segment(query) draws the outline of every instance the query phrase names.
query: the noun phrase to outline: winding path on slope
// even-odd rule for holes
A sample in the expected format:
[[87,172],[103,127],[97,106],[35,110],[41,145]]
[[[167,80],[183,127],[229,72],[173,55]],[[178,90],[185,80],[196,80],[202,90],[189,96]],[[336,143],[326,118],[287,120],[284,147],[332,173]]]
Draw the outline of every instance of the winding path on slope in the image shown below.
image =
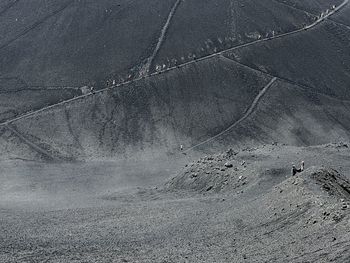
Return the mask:
[[[258,104],[261,99],[266,93],[271,86],[272,86],[275,81],[280,80],[280,81],[295,85],[295,86],[299,87],[303,90],[311,90],[306,86],[291,80],[282,77],[276,76],[254,68],[242,63],[226,57],[227,56],[221,56],[224,58],[230,61],[243,66],[250,69],[251,70],[257,71],[269,76],[272,77],[271,81],[263,88],[255,98],[253,102],[248,110],[240,119],[235,122],[230,126],[221,132],[193,146],[192,146],[184,151],[182,152],[186,154],[192,150],[200,146],[210,142],[214,140],[228,132],[234,128],[249,117],[253,112],[255,112],[257,104]],[[322,93],[314,92],[316,93],[341,102],[350,102],[347,100],[343,100],[334,98]]]
[[276,77],[273,77],[270,81],[258,94],[255,98],[248,110],[246,112],[242,117],[227,128],[221,132],[216,135],[211,137],[206,140],[195,145],[189,148],[182,152],[186,153],[202,145],[210,142],[214,140],[223,135],[229,131],[234,128],[250,116],[255,110],[257,105],[261,99],[272,85],[274,84],[277,79]]
[[43,112],[72,102],[90,96],[107,91],[110,89],[121,87],[150,77],[161,74],[184,67],[188,65],[194,64],[198,62],[210,59],[214,57],[222,55],[227,52],[239,49],[245,47],[254,45],[262,42],[285,37],[307,31],[313,28],[318,25],[337,12],[349,3],[350,0],[344,0],[344,2],[329,13],[306,27],[271,37],[257,40],[230,48],[226,49],[222,51],[205,56],[192,61],[181,64],[161,71],[155,72],[146,76],[140,77],[117,84],[97,91],[93,93],[81,95],[49,106],[43,108],[35,111],[26,113],[22,115],[4,122],[0,123],[0,127],[4,126],[17,121],[23,119],[33,116]]
[[[109,87],[100,90],[90,94],[81,95],[43,108],[32,112],[27,113],[15,118],[6,121],[0,124],[0,128],[4,126],[14,133],[25,143],[37,152],[51,160],[56,159],[48,152],[26,138],[16,130],[12,128],[10,124],[22,119],[34,116],[45,111],[52,109],[89,96],[93,96],[94,94],[104,92],[110,89],[119,87],[164,73],[196,63],[205,60],[218,56],[222,56],[226,52],[232,51],[240,48],[249,46],[274,39],[286,37],[292,35],[312,29],[348,4],[349,0],[344,0],[344,2],[326,15],[320,18],[313,23],[303,28],[278,35],[254,41],[233,47],[192,61],[157,72],[131,80]],[[214,140],[235,127],[250,116],[255,110],[257,105],[260,100],[277,79],[278,77],[274,76],[271,80],[259,93],[255,98],[247,112],[238,120],[223,131],[216,135],[187,149],[183,152],[186,153],[204,144]],[[157,46],[153,53],[155,57],[162,43],[171,20],[174,15],[177,8],[181,1],[182,0],[177,0],[171,10],[166,23],[163,28],[161,35],[158,41]],[[64,10],[71,2],[60,10],[60,11]]]

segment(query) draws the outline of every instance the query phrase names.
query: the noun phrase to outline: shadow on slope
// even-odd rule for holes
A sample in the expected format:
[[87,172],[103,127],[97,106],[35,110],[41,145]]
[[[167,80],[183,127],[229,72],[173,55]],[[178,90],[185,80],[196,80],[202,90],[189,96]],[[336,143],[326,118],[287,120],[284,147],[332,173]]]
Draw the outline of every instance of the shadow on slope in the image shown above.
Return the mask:
[[304,172],[303,173],[303,178],[305,181],[305,183],[311,187],[315,188],[315,187],[319,188],[331,196],[339,199],[343,199],[350,200],[350,184],[349,179],[344,176],[340,174],[336,170],[329,168],[322,168],[312,167]]

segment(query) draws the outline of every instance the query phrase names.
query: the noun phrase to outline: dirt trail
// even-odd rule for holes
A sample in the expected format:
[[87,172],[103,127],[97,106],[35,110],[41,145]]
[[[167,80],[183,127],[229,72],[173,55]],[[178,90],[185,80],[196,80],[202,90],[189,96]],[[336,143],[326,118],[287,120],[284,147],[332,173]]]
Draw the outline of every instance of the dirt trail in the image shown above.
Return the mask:
[[[205,60],[210,59],[217,56],[222,55],[226,52],[232,51],[241,48],[254,45],[265,41],[269,41],[274,39],[283,38],[292,35],[307,31],[311,29],[319,24],[337,12],[348,4],[349,0],[344,0],[344,2],[325,16],[317,20],[313,23],[303,28],[271,37],[261,39],[240,45],[230,48],[224,50],[207,56],[202,57],[198,59],[169,68],[161,71],[155,72],[146,76],[139,77],[128,81],[117,84],[113,86],[102,89],[90,94],[81,95],[68,100],[63,101],[59,103],[51,105],[35,111],[27,113],[15,118],[2,123],[0,123],[0,127],[28,117],[33,116],[50,109],[67,104],[74,101],[103,92],[113,88],[116,88],[127,85],[131,83],[137,82],[143,79],[152,77],[153,76],[161,74],[199,62]],[[173,15],[171,15],[169,22]],[[174,13],[176,9],[176,4],[175,7]]]
[[263,71],[256,68],[254,68],[246,64],[235,60],[225,56],[221,56],[224,58],[232,62],[247,68],[254,71],[261,72],[261,73],[271,77],[274,77],[283,82],[291,84],[300,88],[301,89],[312,93],[321,95],[328,98],[329,99],[335,100],[341,102],[349,102],[349,100],[336,98],[324,93],[315,91],[312,91],[313,87],[294,81],[280,76],[274,75],[268,72]]
[[295,10],[300,11],[312,16],[316,16],[318,14],[312,13],[309,11],[307,11],[292,5],[281,1],[279,0],[272,0],[275,2],[281,5],[286,6],[286,7],[291,8]]
[[318,19],[313,23],[312,24],[305,27],[305,29],[309,29],[313,27],[322,22],[335,13],[341,9],[348,4],[349,0],[343,0],[345,1],[333,10],[331,11],[327,14],[323,16]]
[[259,93],[255,98],[251,105],[245,114],[238,120],[231,125],[229,127],[218,134],[212,137],[185,150],[184,153],[186,153],[202,145],[210,142],[225,134],[226,133],[231,130],[238,125],[252,114],[256,108],[257,105],[260,100],[277,79],[278,78],[274,77],[270,81]]
[[156,56],[159,51],[161,46],[163,43],[167,32],[173,17],[174,17],[176,11],[182,0],[176,0],[176,1],[169,13],[167,20],[163,27],[161,31],[161,34],[159,38],[156,46],[152,54],[147,60],[146,64],[144,65],[140,71],[139,75],[142,76],[146,76],[149,71]]
[[342,23],[332,19],[327,19],[333,23],[337,24],[348,29],[350,29],[350,26],[346,24]]
[[54,157],[48,152],[39,146],[28,139],[20,133],[14,128],[10,125],[6,125],[7,128],[11,131],[22,141],[35,151],[40,154],[45,158],[52,161],[53,160],[57,159]]

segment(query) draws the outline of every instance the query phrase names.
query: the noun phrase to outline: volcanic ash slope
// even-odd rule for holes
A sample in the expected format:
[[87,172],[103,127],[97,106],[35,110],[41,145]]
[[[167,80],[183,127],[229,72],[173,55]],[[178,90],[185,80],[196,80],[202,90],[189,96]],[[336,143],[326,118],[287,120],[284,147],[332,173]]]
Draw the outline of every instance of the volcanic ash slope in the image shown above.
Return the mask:
[[[226,224],[228,233],[232,233],[230,238],[227,233],[222,235],[222,240],[231,239],[234,244],[236,254],[231,258],[232,262],[296,262],[346,262],[350,259],[349,248],[350,244],[348,230],[349,226],[350,190],[349,170],[350,166],[345,161],[349,156],[349,149],[347,144],[341,143],[310,147],[294,147],[279,145],[267,145],[257,148],[248,148],[238,151],[231,149],[225,153],[205,157],[186,166],[183,172],[176,176],[166,184],[166,191],[173,192],[179,192],[194,196],[216,197],[218,201],[216,212],[217,220]],[[307,163],[306,170],[291,177],[292,161],[299,162],[305,159]],[[230,230],[235,225],[235,232]],[[227,224],[227,220],[233,221]]]

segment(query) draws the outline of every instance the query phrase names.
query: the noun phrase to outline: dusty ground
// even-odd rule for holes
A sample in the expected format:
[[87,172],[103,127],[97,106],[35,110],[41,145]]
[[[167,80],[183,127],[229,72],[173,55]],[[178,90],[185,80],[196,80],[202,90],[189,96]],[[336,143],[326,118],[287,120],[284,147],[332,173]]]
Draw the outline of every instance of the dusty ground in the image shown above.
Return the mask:
[[[174,175],[175,168],[168,165],[169,171],[152,179],[145,177],[152,171],[138,170],[131,166],[119,170],[116,164],[91,164],[87,167],[81,164],[42,164],[26,171],[21,169],[35,165],[18,160],[17,171],[13,170],[13,165],[2,165],[2,169],[26,175],[17,177],[1,175],[1,197],[0,258],[2,262],[332,262],[348,262],[350,258],[349,213],[348,203],[350,194],[345,191],[349,177],[350,165],[349,161],[350,154],[348,146],[342,143],[303,148],[279,145],[267,145],[254,149],[231,150],[226,153],[204,157],[187,165],[171,180],[165,179]],[[291,162],[299,163],[302,159],[306,161],[306,170],[294,177],[290,176]],[[33,197],[28,202],[20,198],[3,199],[10,195]],[[117,171],[127,171],[131,173],[127,177]],[[147,184],[151,187],[138,187]],[[341,175],[347,179],[342,182]]]
[[[350,2],[339,0],[223,0],[219,1],[201,0],[182,1],[178,0],[83,0],[7,0],[0,2],[0,148],[0,262],[299,262],[350,262],[349,210],[350,192],[350,162],[349,145],[341,142],[350,140],[350,81],[349,26]],[[290,173],[292,163],[299,164],[304,159],[307,169],[293,178]],[[94,86],[96,91],[82,96],[80,88],[85,85]]]

